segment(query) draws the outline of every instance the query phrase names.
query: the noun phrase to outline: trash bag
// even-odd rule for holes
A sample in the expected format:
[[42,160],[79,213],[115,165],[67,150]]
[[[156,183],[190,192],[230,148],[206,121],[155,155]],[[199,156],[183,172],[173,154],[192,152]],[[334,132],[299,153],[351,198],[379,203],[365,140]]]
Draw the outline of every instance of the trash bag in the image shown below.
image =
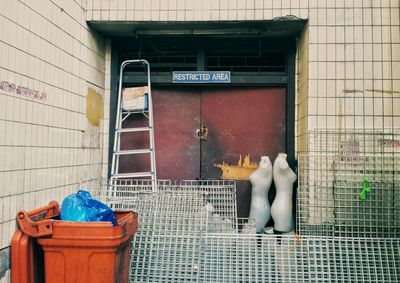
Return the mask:
[[111,221],[114,226],[116,226],[116,221],[114,213],[108,206],[97,200],[92,198],[91,194],[88,192],[83,190],[79,190],[78,193],[67,196],[63,201],[61,207],[61,214],[60,216],[61,220],[69,221],[84,222],[107,221]]

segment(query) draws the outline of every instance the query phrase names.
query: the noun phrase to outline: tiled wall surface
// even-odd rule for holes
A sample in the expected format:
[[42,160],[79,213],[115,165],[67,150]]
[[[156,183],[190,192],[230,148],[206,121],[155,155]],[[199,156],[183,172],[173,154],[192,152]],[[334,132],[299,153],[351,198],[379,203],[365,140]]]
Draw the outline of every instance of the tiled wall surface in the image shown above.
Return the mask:
[[[395,129],[400,127],[400,45],[399,0],[340,0],[336,1],[322,0],[206,0],[202,1],[184,0],[87,0],[87,20],[92,21],[155,21],[270,20],[289,15],[309,20],[307,38],[308,43],[302,50],[309,53],[307,60],[307,82],[298,83],[298,95],[303,96],[298,101],[298,115],[297,120],[305,119],[297,129],[299,138],[309,130],[320,128],[367,128],[380,129],[384,128]],[[297,79],[303,79],[303,75]]]
[[295,117],[296,121],[296,131],[297,135],[296,148],[296,152],[303,152],[307,150],[307,134],[306,136],[307,129],[308,117],[307,113],[308,107],[308,86],[309,70],[308,66],[309,54],[308,55],[309,33],[308,28],[306,28],[300,38],[299,43],[298,41],[297,55],[296,74],[297,78],[296,83],[296,113]]
[[197,21],[220,20],[255,20],[270,19],[287,15],[295,15],[302,18],[308,18],[308,1],[296,0],[204,0],[200,1],[194,0],[110,0],[106,1],[102,0],[87,0],[87,4],[88,12],[87,16],[89,21],[145,21],[149,20],[156,21]]
[[400,127],[400,29],[399,0],[380,0],[354,1],[310,1],[309,18],[309,62],[308,129],[323,128],[371,128],[375,130],[386,129],[394,130]]
[[[77,0],[71,1],[49,0],[38,1],[32,0],[16,0],[14,1],[0,1],[0,250],[9,247],[11,237],[16,227],[14,219],[17,211],[22,209],[29,210],[46,204],[52,199],[61,200],[68,193],[75,191],[80,180],[90,178],[100,178],[103,166],[103,132],[108,130],[108,122],[103,119],[98,127],[92,125],[87,118],[87,95],[90,87],[96,92],[98,97],[102,98],[104,91],[105,67],[105,47],[104,40],[89,30],[86,24],[86,1]],[[6,282],[10,279],[6,275],[0,282]]]
[[[398,0],[213,0],[44,0],[39,2],[34,0],[0,1],[0,249],[6,248],[15,229],[15,212],[20,209],[31,209],[45,204],[52,199],[60,199],[69,192],[76,190],[78,182],[83,179],[105,176],[106,172],[108,137],[110,58],[110,43],[88,29],[85,21],[179,21],[270,20],[289,15],[308,20],[308,24],[299,41],[297,63],[297,83],[296,112],[298,151],[306,150],[306,132],[318,128],[366,128],[395,130],[400,127],[400,5]],[[103,98],[104,114],[99,126],[93,126],[87,119],[87,95],[90,88]],[[0,282],[9,282],[7,275]]]

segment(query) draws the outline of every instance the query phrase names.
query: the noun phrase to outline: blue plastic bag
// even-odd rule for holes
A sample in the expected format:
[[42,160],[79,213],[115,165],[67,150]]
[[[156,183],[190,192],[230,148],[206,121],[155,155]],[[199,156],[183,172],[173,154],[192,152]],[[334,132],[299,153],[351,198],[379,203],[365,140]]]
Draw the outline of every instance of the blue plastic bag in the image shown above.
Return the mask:
[[89,192],[83,190],[79,190],[78,193],[67,196],[63,201],[61,207],[61,214],[60,216],[61,220],[70,221],[82,222],[105,221],[111,221],[114,226],[116,226],[116,221],[114,213],[108,206],[93,198]]

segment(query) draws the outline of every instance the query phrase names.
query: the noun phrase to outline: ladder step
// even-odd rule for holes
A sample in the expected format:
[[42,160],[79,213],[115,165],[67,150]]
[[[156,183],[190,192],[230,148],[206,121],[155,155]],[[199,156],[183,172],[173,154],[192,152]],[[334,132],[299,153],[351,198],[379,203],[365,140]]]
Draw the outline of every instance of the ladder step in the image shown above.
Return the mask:
[[111,177],[116,178],[136,178],[145,177],[149,177],[153,176],[154,173],[152,172],[137,172],[135,173],[122,173],[116,174]]
[[151,153],[152,151],[152,149],[140,149],[136,150],[123,150],[114,152],[114,154],[119,155],[125,155],[140,154]]
[[121,108],[120,111],[120,112],[122,115],[133,114],[145,114],[149,112],[149,110],[126,110]]
[[136,128],[130,128],[116,129],[116,132],[119,133],[137,132],[151,131],[151,127],[138,127]]

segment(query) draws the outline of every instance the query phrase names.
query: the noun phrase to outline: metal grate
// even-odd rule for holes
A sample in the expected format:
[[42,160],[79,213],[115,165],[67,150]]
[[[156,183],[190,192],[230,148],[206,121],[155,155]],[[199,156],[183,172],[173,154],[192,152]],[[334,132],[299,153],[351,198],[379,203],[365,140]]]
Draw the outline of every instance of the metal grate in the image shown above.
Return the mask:
[[226,234],[208,234],[203,237],[201,248],[202,254],[199,269],[198,282],[400,282],[400,239],[343,238],[304,236],[300,237],[294,236]]
[[308,153],[320,154],[328,154],[337,155],[344,159],[349,156],[355,158],[359,155],[375,155],[396,156],[400,156],[400,129],[382,131],[362,129],[358,130],[314,130],[309,132],[308,136],[309,148]]
[[183,182],[182,185],[169,187],[164,190],[150,195],[153,201],[149,206],[135,207],[137,211],[147,219],[151,224],[145,228],[139,227],[138,235],[134,238],[133,245],[131,282],[190,282],[196,280],[198,263],[200,259],[199,246],[201,237],[207,230],[208,219],[211,214],[215,214],[236,217],[235,189],[229,185],[225,188],[220,185],[213,187],[208,184],[204,186],[198,182]]
[[115,180],[111,183],[104,180],[86,182],[80,186],[91,191],[94,196],[98,197],[115,209],[132,209],[138,212],[140,217],[138,231],[133,240],[133,246],[131,262],[131,282],[187,282],[196,281],[198,264],[200,259],[199,248],[201,237],[208,229],[208,219],[213,219],[209,229],[214,231],[224,229],[231,232],[239,226],[236,221],[236,186],[234,181],[182,181],[178,182],[158,181],[156,192],[152,190],[151,180]]
[[[122,204],[130,209],[136,210],[138,206],[141,207],[139,203],[145,195],[151,197],[154,193],[187,194],[196,194],[202,201],[199,207],[202,207],[209,202],[212,206],[214,214],[218,214],[229,219],[236,219],[237,215],[236,204],[236,185],[235,181],[227,180],[186,180],[173,182],[169,180],[157,180],[157,192],[153,192],[152,181],[148,179],[141,180],[137,179],[115,179],[111,180],[103,179],[101,180],[88,180],[80,183],[80,188],[91,192],[94,197],[108,204],[113,208],[118,209]],[[171,204],[175,208],[181,207],[177,204]]]
[[[400,158],[392,156],[338,155],[309,154],[299,156],[299,163],[300,172],[299,177],[297,228],[302,235],[316,235],[362,237],[400,237]],[[365,200],[360,199],[364,180],[368,181],[371,192],[367,193]]]
[[[327,236],[304,235],[308,232],[320,234],[320,229],[311,230],[306,227],[320,227],[320,225],[311,225],[303,221],[318,218],[308,218],[300,217],[302,235],[277,235],[255,234],[254,221],[237,219],[229,216],[236,216],[235,203],[235,183],[227,181],[186,181],[175,183],[168,181],[159,181],[156,192],[152,191],[151,181],[127,180],[118,180],[114,186],[102,181],[88,182],[81,185],[97,196],[103,196],[112,206],[122,209],[133,209],[139,212],[140,218],[138,231],[133,240],[130,282],[400,282],[400,238],[354,237],[345,237],[332,233]],[[305,155],[317,165],[328,168],[331,164],[328,157],[325,163],[315,159],[310,159],[311,155]],[[326,171],[312,170],[306,172],[316,174],[324,180]],[[375,164],[377,160],[370,159],[364,167]],[[302,206],[308,214],[313,211],[310,206]],[[328,223],[334,232],[335,223]],[[335,203],[335,198],[331,198],[329,203]],[[349,168],[344,168],[340,172],[347,172]],[[327,211],[320,211],[320,215],[325,215]],[[302,161],[302,168],[307,168]]]
[[[310,131],[308,137],[310,154],[299,156],[299,179],[298,208],[298,229],[302,234],[319,235],[382,237],[398,237],[400,228],[398,213],[400,207],[398,174],[400,159],[400,130],[391,129],[383,130],[354,129],[342,130],[319,130]],[[372,191],[368,194],[365,201],[360,200],[360,193],[363,189],[364,180],[368,181]]]
[[131,263],[131,282],[141,281],[150,282],[187,282],[196,279],[194,267],[198,264],[199,258],[198,247],[202,233],[206,230],[208,212],[206,209],[203,198],[198,195],[188,194],[182,194],[158,193],[151,196],[153,202],[137,209],[141,216],[141,221],[145,225],[140,225],[138,232],[133,241],[133,249]]

